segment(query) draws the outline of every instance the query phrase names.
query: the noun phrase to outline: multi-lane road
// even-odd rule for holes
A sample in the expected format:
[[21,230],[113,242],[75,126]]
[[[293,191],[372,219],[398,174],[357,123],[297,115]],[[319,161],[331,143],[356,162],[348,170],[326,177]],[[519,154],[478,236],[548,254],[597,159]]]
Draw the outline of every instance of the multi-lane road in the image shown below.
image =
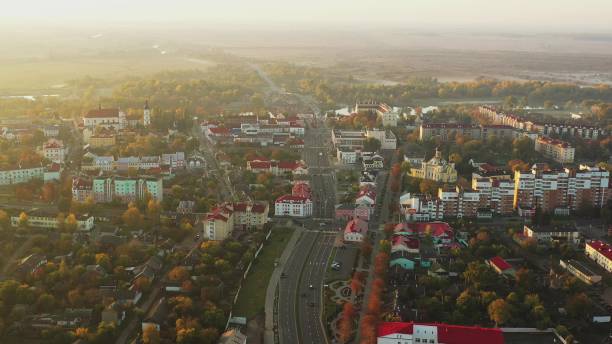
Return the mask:
[[336,200],[336,192],[335,173],[329,161],[329,155],[331,134],[328,128],[323,127],[319,128],[307,128],[304,140],[305,144],[302,155],[309,169],[312,193],[313,193],[313,217],[330,219],[333,217]]

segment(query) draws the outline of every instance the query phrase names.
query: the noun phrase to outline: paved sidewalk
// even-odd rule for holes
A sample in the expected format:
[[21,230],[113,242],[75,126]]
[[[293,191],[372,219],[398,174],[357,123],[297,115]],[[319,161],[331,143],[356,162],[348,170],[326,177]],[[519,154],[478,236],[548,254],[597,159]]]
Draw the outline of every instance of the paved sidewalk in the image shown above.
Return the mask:
[[264,344],[275,344],[274,321],[274,307],[276,296],[276,290],[280,279],[280,275],[284,266],[288,259],[303,231],[303,227],[295,227],[294,232],[283,252],[278,263],[273,272],[267,287],[265,303],[265,323]]

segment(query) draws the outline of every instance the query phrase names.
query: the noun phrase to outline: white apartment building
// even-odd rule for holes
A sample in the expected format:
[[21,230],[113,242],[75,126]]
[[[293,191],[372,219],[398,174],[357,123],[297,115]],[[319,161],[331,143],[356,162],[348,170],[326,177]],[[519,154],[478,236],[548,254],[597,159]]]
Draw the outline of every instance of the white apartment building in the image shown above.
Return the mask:
[[560,163],[570,163],[574,162],[575,148],[568,143],[564,141],[553,139],[546,137],[538,137],[535,141],[535,150],[543,154],[544,156],[554,160]]
[[307,217],[312,216],[313,210],[313,205],[312,201],[308,198],[292,195],[284,195],[275,200],[275,215],[278,216],[301,217]]
[[395,150],[397,147],[397,139],[394,133],[390,130],[371,129],[366,131],[366,138],[372,138],[377,139],[381,144],[381,149],[390,150]]

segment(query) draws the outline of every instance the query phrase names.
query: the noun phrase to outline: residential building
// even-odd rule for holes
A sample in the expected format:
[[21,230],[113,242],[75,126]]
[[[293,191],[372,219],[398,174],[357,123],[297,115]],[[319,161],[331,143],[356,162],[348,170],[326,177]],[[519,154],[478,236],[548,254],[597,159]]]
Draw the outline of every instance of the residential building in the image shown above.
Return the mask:
[[41,165],[35,166],[25,166],[20,163],[19,165],[11,168],[0,169],[0,185],[11,185],[28,182],[34,179],[44,180],[44,169]]
[[457,172],[455,168],[454,163],[450,163],[443,159],[440,151],[436,148],[435,156],[427,162],[423,162],[420,167],[414,166],[410,172],[412,177],[431,180],[444,183],[455,183],[457,180]]
[[577,260],[571,259],[566,260],[560,259],[560,266],[585,283],[591,285],[598,283],[602,280],[602,277],[593,272],[590,268],[583,263]]
[[261,228],[268,222],[269,206],[267,202],[237,202],[233,203],[234,217],[234,226],[241,226],[245,228]]
[[608,272],[612,272],[612,245],[609,244],[602,241],[591,241],[586,243],[585,248],[585,254]]
[[550,243],[559,240],[565,241],[568,243],[576,245],[580,243],[580,233],[575,226],[557,226],[553,225],[543,226],[531,224],[529,225],[524,225],[523,234],[525,237],[534,238],[540,243]]
[[516,171],[514,179],[515,186],[514,199],[514,208],[519,209],[539,209],[544,212],[566,215],[584,205],[600,208],[606,205],[609,195],[609,172],[601,168],[582,165],[577,168],[568,168],[555,170],[535,164],[530,171]]
[[221,241],[219,240],[224,240],[229,237],[234,228],[234,210],[232,204],[222,204],[211,211],[210,213],[206,214],[205,220],[203,222],[203,235],[204,239]]
[[143,199],[146,197],[162,202],[163,198],[163,180],[160,178],[144,176],[136,177],[106,176],[102,176],[93,178],[92,189],[93,198],[97,202],[110,202],[116,199],[125,203]]
[[454,232],[452,227],[446,222],[434,221],[436,222],[427,222],[409,223],[405,222],[397,224],[394,229],[395,235],[411,236],[420,237],[431,236],[435,246],[440,247],[444,246],[448,247],[452,245],[454,240]]
[[377,344],[384,344],[456,344],[480,343],[493,344],[505,344],[504,335],[501,328],[487,328],[472,326],[451,325],[440,323],[428,324],[424,323],[404,322],[383,322],[378,326],[377,335]]
[[63,163],[67,152],[66,148],[61,140],[54,139],[50,139],[45,143],[43,144],[42,149],[43,156],[52,162],[59,163]]
[[554,160],[560,163],[572,163],[574,160],[575,148],[571,146],[568,142],[563,141],[546,137],[538,137],[535,141],[535,151],[542,153],[546,157]]
[[368,229],[368,222],[365,221],[359,218],[354,218],[348,222],[345,227],[343,236],[344,242],[355,243],[361,243],[367,233]]
[[478,209],[490,209],[494,214],[503,215],[511,215],[514,211],[513,202],[514,204],[514,192],[515,186],[514,181],[505,179],[499,179],[496,177],[473,177],[472,182],[472,189],[479,193],[479,200]]
[[453,140],[458,136],[463,136],[466,140],[473,139],[480,139],[481,135],[481,128],[475,125],[452,123],[423,123],[419,129],[419,141],[427,140],[436,138],[444,141]]
[[91,196],[93,200],[93,193],[92,189],[93,185],[91,180],[86,179],[82,177],[74,177],[72,181],[72,200],[80,202],[85,202]]
[[59,136],[60,130],[60,126],[58,125],[48,125],[43,127],[43,133],[45,137],[54,137],[52,138]]
[[370,215],[370,210],[369,206],[344,203],[345,204],[340,204],[336,205],[335,210],[335,218],[341,220],[349,220],[355,218],[359,218],[366,221],[369,221]]
[[368,186],[364,186],[366,187],[362,187],[356,196],[355,202],[354,202],[356,206],[363,206],[369,209],[370,217],[374,212],[376,201],[376,192],[374,187]]
[[438,189],[438,200],[440,201],[438,205],[438,211],[441,211],[444,218],[474,218],[477,216],[477,212],[479,208],[479,193],[476,191],[468,189],[463,189],[458,186],[454,187],[450,186],[446,186]]
[[406,193],[400,196],[400,211],[405,217],[406,221],[411,222],[425,222],[435,220],[442,220],[444,216],[441,210],[439,198],[427,195]]
[[[60,224],[58,217],[56,213],[49,213],[38,210],[36,211],[26,212],[27,216],[27,224],[29,227],[50,229],[56,229],[64,224]],[[91,231],[94,226],[94,217],[87,214],[76,216],[77,226],[77,230],[82,231]],[[10,217],[12,227],[20,227],[20,214],[16,213],[16,214]]]
[[366,132],[366,138],[372,138],[378,140],[381,144],[381,149],[388,150],[395,150],[397,147],[397,139],[394,133],[391,130],[369,129]]
[[285,195],[276,199],[275,204],[275,215],[278,216],[301,217],[307,217],[312,216],[313,208],[313,204],[311,199],[299,196],[289,195]]
[[531,121],[520,115],[502,112],[493,107],[485,106],[480,106],[479,111],[480,115],[485,117],[497,124],[508,125],[520,130],[535,132],[541,135],[545,135],[549,136],[553,134],[564,136],[579,137],[585,139],[596,139],[608,135],[607,129],[578,123],[574,121],[568,122],[547,122],[549,123]]

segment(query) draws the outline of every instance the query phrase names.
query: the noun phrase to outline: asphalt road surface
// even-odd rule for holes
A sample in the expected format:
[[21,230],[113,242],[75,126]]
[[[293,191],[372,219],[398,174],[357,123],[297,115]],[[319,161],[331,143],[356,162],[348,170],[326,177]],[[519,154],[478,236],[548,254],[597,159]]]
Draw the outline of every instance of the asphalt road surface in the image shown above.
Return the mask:
[[309,169],[313,199],[313,218],[333,218],[336,200],[336,183],[334,171],[329,162],[329,153],[331,145],[331,133],[326,127],[321,128],[307,128],[305,135],[305,145],[302,155]]
[[328,262],[333,246],[335,234],[324,233],[319,233],[315,244],[311,251],[306,265],[304,268],[299,285],[298,315],[298,326],[301,333],[301,343],[312,344],[322,344],[327,342],[325,332],[325,325],[321,317],[323,302],[322,298],[325,275]]
[[285,277],[281,277],[279,285],[278,316],[279,337],[281,343],[299,343],[297,319],[297,303],[299,296],[298,291],[302,269],[307,262],[309,253],[317,238],[317,233],[309,232],[305,232],[299,240],[283,271]]

